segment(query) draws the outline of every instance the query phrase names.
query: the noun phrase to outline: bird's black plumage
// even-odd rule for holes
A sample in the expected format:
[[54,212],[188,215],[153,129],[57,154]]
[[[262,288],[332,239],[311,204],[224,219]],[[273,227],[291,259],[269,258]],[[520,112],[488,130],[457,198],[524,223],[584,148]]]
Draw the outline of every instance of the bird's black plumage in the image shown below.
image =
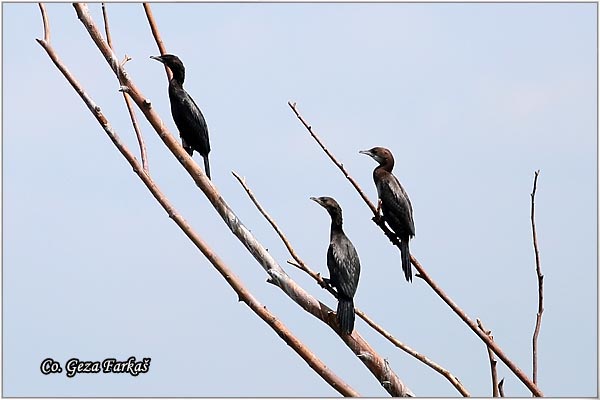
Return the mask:
[[345,333],[349,334],[353,332],[355,318],[353,298],[356,292],[358,284],[360,272],[360,262],[355,248],[342,229],[342,211],[338,203],[332,197],[311,197],[311,199],[319,204],[327,210],[331,217],[330,242],[327,254],[327,264],[330,274],[329,283],[337,290],[338,296],[337,318],[341,329]]
[[373,177],[381,204],[381,208],[384,219],[400,240],[402,267],[405,277],[407,281],[412,281],[412,271],[410,259],[409,241],[415,234],[412,205],[406,192],[396,177],[391,173],[394,166],[394,159],[390,150],[382,147],[375,147],[369,150],[360,151],[360,153],[371,157],[379,163],[373,172]]
[[188,154],[192,157],[194,149],[203,157],[206,174],[210,180],[210,172],[209,157],[210,147],[208,129],[206,122],[202,113],[190,95],[183,89],[183,85],[185,78],[185,67],[181,61],[177,56],[169,54],[165,54],[160,56],[152,56],[150,57],[166,65],[171,71],[173,76],[169,82],[169,97],[171,106],[171,110],[174,121],[179,131],[182,141],[182,145]]

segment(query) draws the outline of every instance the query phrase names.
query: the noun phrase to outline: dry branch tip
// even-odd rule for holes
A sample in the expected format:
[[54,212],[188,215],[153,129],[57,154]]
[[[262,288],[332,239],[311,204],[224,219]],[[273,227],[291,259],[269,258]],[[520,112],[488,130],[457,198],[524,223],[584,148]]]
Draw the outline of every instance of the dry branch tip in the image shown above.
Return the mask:
[[[45,44],[49,43],[50,39],[50,28],[49,24],[44,3],[38,3],[41,13],[43,24],[44,34],[44,38],[43,40]],[[38,38],[38,43],[42,44],[39,40]]]

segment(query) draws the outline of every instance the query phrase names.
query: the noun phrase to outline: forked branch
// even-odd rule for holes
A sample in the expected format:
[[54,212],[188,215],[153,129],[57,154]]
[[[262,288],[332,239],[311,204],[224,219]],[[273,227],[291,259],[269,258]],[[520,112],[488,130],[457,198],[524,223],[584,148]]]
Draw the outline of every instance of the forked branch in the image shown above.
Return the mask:
[[[144,140],[138,125],[137,120],[130,97],[126,90],[121,90],[126,104],[139,146],[143,169],[149,174],[149,169],[146,148]],[[105,3],[102,3],[102,9],[107,43],[114,53],[114,48],[112,42],[108,20],[108,16]],[[127,62],[132,59],[126,55],[124,59],[120,64],[121,70]]]

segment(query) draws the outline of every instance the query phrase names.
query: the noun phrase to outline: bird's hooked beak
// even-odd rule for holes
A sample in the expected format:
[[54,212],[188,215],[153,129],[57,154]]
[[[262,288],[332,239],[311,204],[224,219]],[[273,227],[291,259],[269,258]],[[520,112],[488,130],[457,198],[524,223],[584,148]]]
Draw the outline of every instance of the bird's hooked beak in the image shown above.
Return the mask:
[[310,197],[310,200],[312,200],[319,204],[319,205],[323,206],[323,204],[320,198],[316,197]]
[[384,161],[384,158],[383,158],[373,150],[377,149],[375,148],[372,149],[359,151],[360,154],[364,154],[367,155],[377,162],[377,163],[381,165]]
[[363,150],[359,151],[359,154],[362,154],[367,155],[373,158],[374,158],[374,154],[370,151],[372,150]]
[[164,61],[161,56],[151,56],[148,58],[156,60],[164,64]]

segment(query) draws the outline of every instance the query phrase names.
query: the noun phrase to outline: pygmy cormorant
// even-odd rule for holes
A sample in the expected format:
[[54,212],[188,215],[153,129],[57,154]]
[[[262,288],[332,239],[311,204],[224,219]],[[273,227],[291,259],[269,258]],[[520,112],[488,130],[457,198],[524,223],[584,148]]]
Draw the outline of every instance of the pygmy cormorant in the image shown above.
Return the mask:
[[179,131],[182,141],[182,145],[188,154],[192,156],[195,149],[204,159],[205,172],[209,179],[211,178],[210,174],[209,157],[210,147],[208,129],[206,122],[202,113],[190,95],[183,89],[183,85],[185,77],[185,68],[182,62],[177,56],[170,54],[165,54],[161,56],[151,56],[150,58],[154,59],[166,65],[172,71],[172,78],[169,82],[169,97],[171,106],[171,110],[174,121]]
[[327,264],[330,274],[330,279],[323,279],[338,291],[337,319],[340,327],[343,332],[350,335],[353,331],[355,318],[353,298],[356,292],[358,284],[360,272],[360,262],[355,248],[342,229],[342,211],[338,203],[332,197],[311,197],[310,199],[316,202],[326,209],[331,217],[330,242],[327,254]]
[[373,177],[377,190],[378,196],[381,202],[381,208],[384,219],[400,240],[400,244],[402,267],[405,277],[407,281],[412,281],[412,273],[409,248],[409,240],[415,235],[415,231],[412,206],[408,195],[396,177],[391,173],[394,166],[394,159],[390,150],[382,147],[375,147],[369,150],[365,150],[358,152],[370,156],[380,164],[373,170]]

